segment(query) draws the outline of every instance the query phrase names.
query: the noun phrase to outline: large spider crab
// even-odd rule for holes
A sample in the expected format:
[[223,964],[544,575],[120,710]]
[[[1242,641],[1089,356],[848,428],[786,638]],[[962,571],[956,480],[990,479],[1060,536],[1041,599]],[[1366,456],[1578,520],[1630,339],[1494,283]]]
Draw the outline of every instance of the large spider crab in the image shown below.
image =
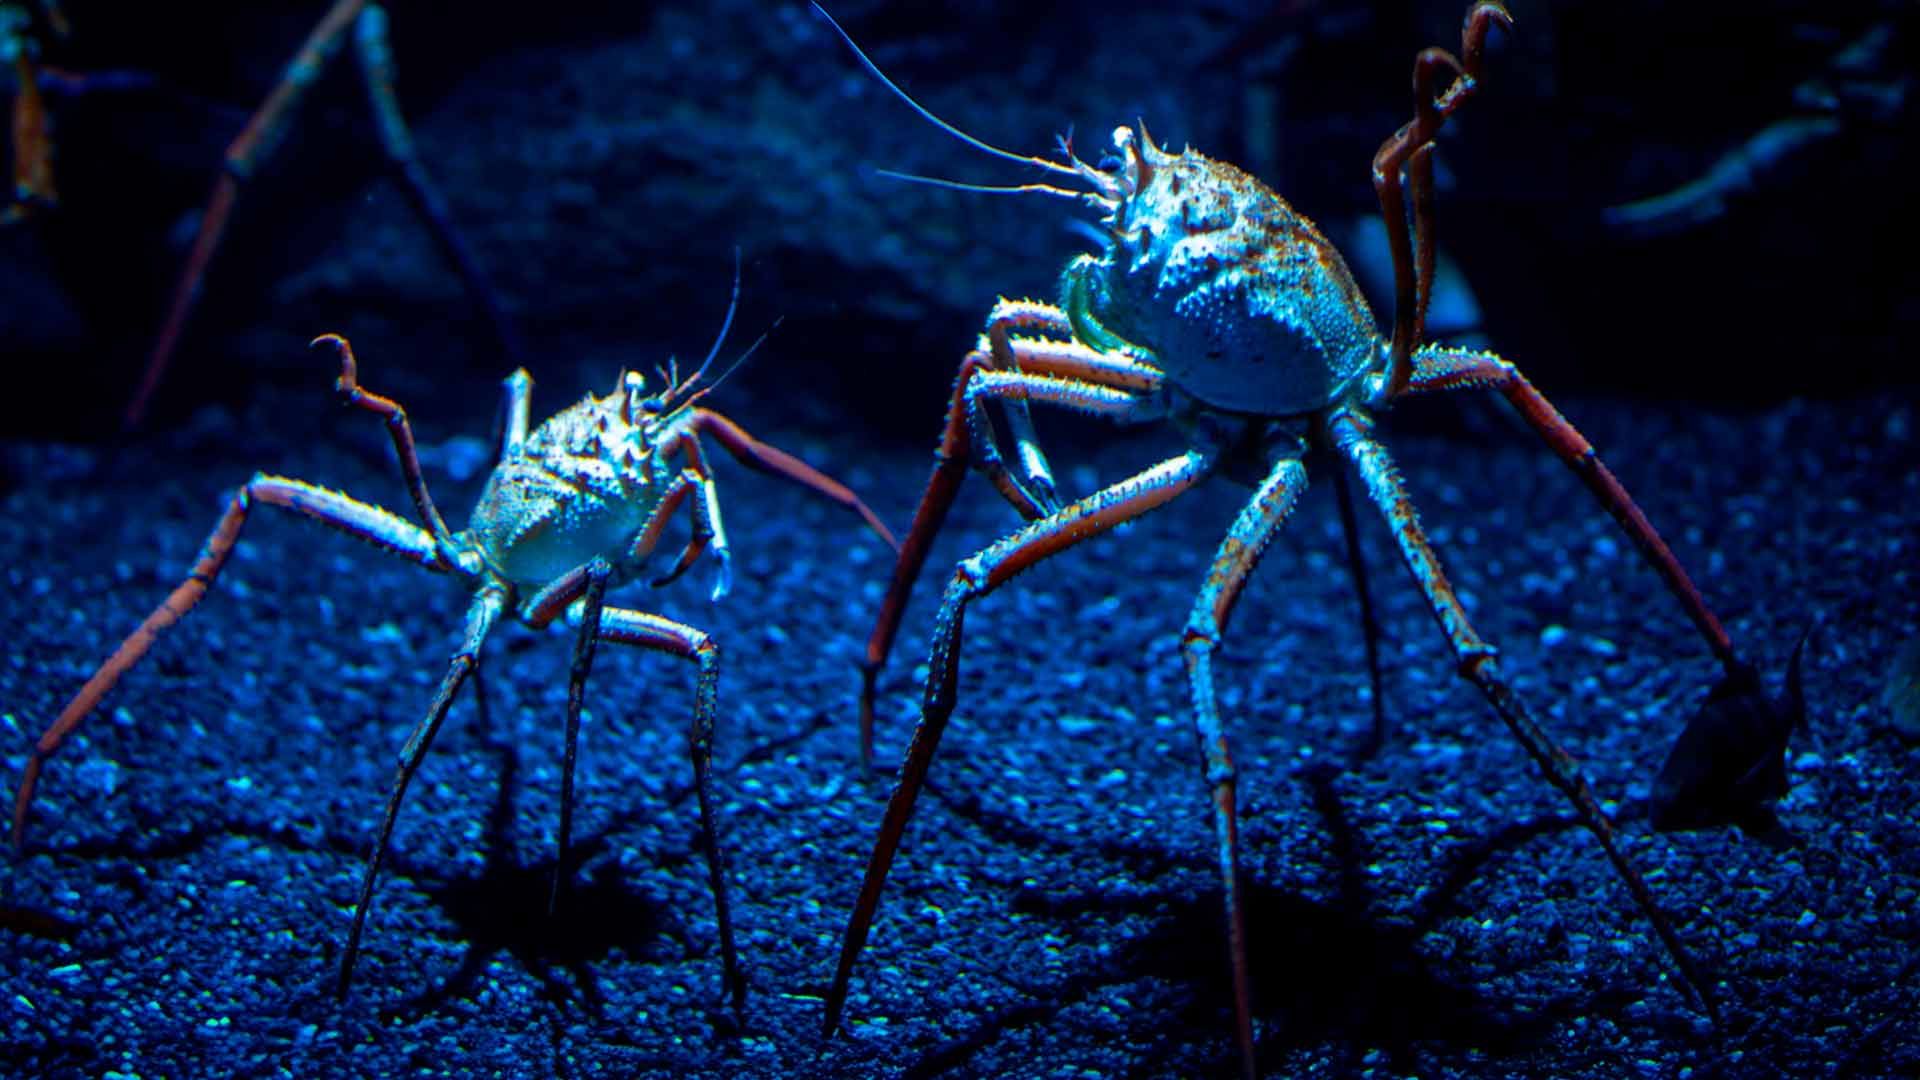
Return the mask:
[[[892,535],[852,491],[798,459],[755,438],[725,416],[696,404],[714,384],[700,385],[731,324],[740,288],[737,273],[726,325],[700,368],[683,380],[673,372],[653,391],[639,372],[622,371],[610,394],[587,397],[528,432],[531,378],[523,368],[504,380],[504,425],[497,462],[464,531],[450,531],[426,488],[406,412],[395,402],[361,387],[351,345],[336,334],[315,339],[335,349],[341,368],[335,387],[344,403],[378,415],[389,431],[419,521],[300,480],[258,473],[236,491],[186,579],[97,669],[34,746],[17,793],[11,830],[16,849],[22,846],[33,795],[44,764],[157,639],[204,599],[234,548],[253,507],[266,504],[304,515],[438,573],[456,575],[474,590],[462,639],[422,718],[406,737],[386,808],[366,868],[338,973],[337,994],[346,995],[381,864],[406,790],[464,682],[477,670],[482,644],[503,615],[539,630],[562,618],[577,628],[569,676],[555,896],[567,868],[576,747],[586,684],[599,641],[635,646],[682,658],[696,666],[695,712],[687,733],[727,986],[737,1006],[746,996],[731,927],[722,850],[717,840],[711,758],[718,688],[719,647],[705,631],[659,615],[604,604],[607,590],[637,579],[661,586],[677,578],[708,548],[718,558],[713,598],[727,590],[729,554],[716,486],[701,437],[711,438],[744,464],[798,483],[856,513],[890,548],[899,548]],[[671,565],[659,570],[655,557],[673,519],[685,508],[692,534]]]
[[[998,189],[930,180],[969,190],[1033,192],[1078,200],[1103,212],[1105,250],[1073,259],[1064,272],[1060,305],[1002,299],[959,369],[935,461],[869,642],[861,701],[862,729],[870,728],[876,675],[891,648],[907,598],[969,465],[981,470],[1028,524],[957,565],[936,616],[921,712],[849,922],[824,1013],[828,1035],[840,1025],[853,965],[867,940],[887,874],[955,702],[962,625],[968,605],[1049,556],[1166,504],[1217,472],[1255,488],[1212,560],[1181,637],[1203,774],[1210,792],[1232,967],[1237,1039],[1244,1071],[1255,1075],[1236,820],[1236,770],[1214,692],[1213,658],[1244,584],[1304,489],[1308,446],[1329,446],[1354,466],[1453,649],[1461,675],[1478,687],[1548,780],[1571,802],[1671,954],[1688,986],[1710,1013],[1715,1009],[1693,960],[1617,843],[1612,825],[1571,757],[1542,729],[1502,673],[1495,649],[1477,634],[1442,570],[1387,449],[1374,433],[1375,416],[1406,395],[1476,387],[1498,390],[1615,518],[1682,606],[1737,688],[1758,684],[1663,539],[1584,438],[1508,361],[1490,352],[1421,342],[1435,267],[1432,141],[1445,120],[1476,92],[1491,27],[1512,28],[1509,13],[1497,0],[1478,0],[1466,13],[1460,56],[1435,48],[1420,52],[1414,68],[1415,116],[1375,154],[1372,177],[1388,229],[1397,286],[1391,332],[1383,335],[1339,251],[1281,197],[1232,164],[1157,147],[1141,125],[1116,129],[1109,162],[1090,166],[1061,141],[1063,163],[991,147],[938,119],[905,95],[840,31],[868,70],[927,119],[986,153],[1039,168],[1091,191],[1038,183]],[[1125,421],[1168,420],[1185,433],[1188,450],[1088,496],[1061,506],[1024,410],[1035,401]],[[1004,407],[1019,449],[1010,467],[995,442],[986,403]]]

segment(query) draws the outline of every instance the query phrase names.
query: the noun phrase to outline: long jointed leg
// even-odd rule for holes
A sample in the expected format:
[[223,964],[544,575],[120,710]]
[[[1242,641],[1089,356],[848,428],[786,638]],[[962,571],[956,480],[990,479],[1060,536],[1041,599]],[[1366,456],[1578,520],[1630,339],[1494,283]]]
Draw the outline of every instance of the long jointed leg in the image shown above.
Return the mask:
[[1026,526],[959,565],[947,589],[935,626],[921,714],[884,818],[843,943],[834,980],[827,997],[824,1033],[829,1036],[837,1029],[846,998],[852,967],[866,940],[890,865],[956,698],[960,639],[966,603],[990,592],[1022,570],[1085,539],[1160,507],[1203,479],[1213,463],[1209,455],[1192,450],[1102,490]]
[[451,209],[421,162],[394,91],[395,65],[387,31],[387,16],[381,5],[373,2],[360,15],[355,24],[355,47],[382,148],[401,178],[403,188],[446,257],[451,262],[486,317],[493,334],[510,362],[520,363],[523,353],[517,332],[486,272],[454,225]]
[[655,615],[619,608],[607,608],[602,612],[599,635],[602,640],[656,650],[689,660],[697,665],[694,714],[688,733],[689,753],[694,773],[711,888],[714,897],[726,984],[736,1008],[744,1003],[747,987],[737,960],[728,899],[725,862],[715,818],[717,800],[713,790],[711,761],[718,688],[718,648],[708,635],[698,629]]
[[[935,463],[904,542],[863,659],[860,705],[861,757],[863,768],[870,765],[877,675],[890,652],[910,594],[923,567],[932,542],[951,507],[970,464],[980,467],[1003,496],[1028,520],[1038,520],[1045,511],[1004,468],[988,424],[973,395],[975,383],[992,374],[1020,384],[1022,376],[1052,376],[1048,384],[1075,384],[1085,393],[1027,394],[1014,390],[986,392],[1023,406],[1032,398],[1055,399],[1072,407],[1126,417],[1144,405],[1163,377],[1156,368],[1117,354],[1103,353],[1076,342],[1010,338],[1006,350],[1017,359],[1019,372],[1007,372],[992,350],[976,349],[961,363]],[[1000,324],[1026,325],[1023,319],[1052,329],[1066,318],[1055,309],[1026,302],[1002,301],[989,325],[989,338]],[[1124,391],[1137,395],[1122,409],[1105,404]],[[1023,445],[1022,462],[1039,453],[1036,446],[1031,456]],[[1026,309],[1053,313],[1051,321]]]
[[1336,469],[1332,475],[1347,553],[1349,571],[1359,606],[1372,701],[1372,724],[1369,734],[1355,755],[1358,761],[1370,760],[1386,741],[1384,687],[1379,648],[1381,629],[1373,604],[1367,564],[1359,533],[1350,482],[1344,470]]
[[359,15],[367,0],[338,0],[315,27],[289,63],[280,82],[226,150],[222,170],[202,217],[189,257],[171,301],[165,321],[149,357],[140,385],[122,417],[128,427],[138,426],[165,371],[198,296],[203,278],[221,241],[242,185],[279,143],[297,105],[343,45],[345,32]]
[[755,438],[730,419],[708,409],[695,408],[693,422],[695,430],[716,440],[737,460],[754,469],[782,477],[801,485],[855,513],[888,546],[897,551],[900,544],[873,512],[850,489],[787,452]]
[[[1372,179],[1382,210],[1395,270],[1395,300],[1388,398],[1404,392],[1411,373],[1411,355],[1423,330],[1436,259],[1432,227],[1432,143],[1444,123],[1477,89],[1486,38],[1493,24],[1512,30],[1512,18],[1499,0],[1479,0],[1468,10],[1462,30],[1462,53],[1459,59],[1439,48],[1424,49],[1416,58],[1414,74],[1415,118],[1385,141],[1374,157]],[[1408,207],[1399,176],[1405,168],[1413,184],[1413,229],[1419,248],[1417,259],[1409,238]],[[1455,77],[1443,92],[1436,94],[1437,80],[1450,73]]]
[[1580,478],[1625,531],[1682,606],[1730,677],[1737,675],[1745,666],[1735,655],[1729,637],[1663,538],[1599,457],[1593,447],[1511,363],[1491,353],[1428,346],[1416,353],[1412,393],[1487,386],[1502,393],[1535,431]]
[[130,668],[146,655],[160,635],[188,614],[209,591],[238,540],[249,513],[256,502],[296,511],[436,571],[452,570],[427,532],[386,510],[299,481],[261,474],[236,491],[187,577],[98,668],[36,743],[23,773],[14,808],[12,838],[16,849],[23,843],[25,825],[39,775],[45,763]]
[[335,350],[342,368],[334,387],[344,404],[362,409],[381,418],[389,433],[410,496],[414,502],[422,523],[432,533],[442,552],[451,561],[455,560],[456,546],[426,487],[416,449],[416,444],[404,408],[394,400],[365,390],[358,382],[357,361],[349,342],[339,334],[327,334],[314,339],[311,345],[327,344]]
[[603,614],[605,591],[613,570],[607,560],[596,558],[587,568],[585,589],[581,592],[579,625],[569,673],[565,726],[561,793],[556,862],[549,898],[549,917],[555,912],[561,883],[567,874],[578,737],[586,683],[592,667]]
[[1238,517],[1218,550],[1183,634],[1182,645],[1193,703],[1195,732],[1212,801],[1219,861],[1225,900],[1237,1030],[1244,1074],[1251,1080],[1256,1077],[1243,909],[1240,900],[1237,864],[1236,778],[1225,728],[1217,708],[1211,662],[1233,608],[1264,549],[1295,505],[1306,484],[1306,471],[1299,460],[1289,458],[1277,462]]
[[405,792],[465,679],[476,669],[482,643],[506,605],[506,592],[495,585],[482,588],[469,608],[461,647],[453,656],[424,717],[409,734],[401,750],[398,770],[364,874],[360,893],[338,973],[336,995],[343,1000],[348,991],[375,885]]
[[1414,507],[1384,447],[1370,436],[1360,418],[1348,413],[1333,420],[1332,433],[1337,445],[1355,465],[1374,502],[1387,518],[1410,571],[1423,591],[1458,659],[1460,674],[1480,688],[1496,711],[1548,779],[1569,799],[1650,921],[1678,967],[1685,985],[1717,1022],[1717,1007],[1692,959],[1639,873],[1621,852],[1611,824],[1571,756],[1540,727],[1500,673],[1494,648],[1477,636],[1418,523]]

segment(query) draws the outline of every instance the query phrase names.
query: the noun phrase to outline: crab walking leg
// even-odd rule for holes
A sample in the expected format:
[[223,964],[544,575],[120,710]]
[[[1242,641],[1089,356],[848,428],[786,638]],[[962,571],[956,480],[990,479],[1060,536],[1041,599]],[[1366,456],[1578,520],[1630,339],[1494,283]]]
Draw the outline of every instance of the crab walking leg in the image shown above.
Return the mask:
[[578,603],[579,626],[570,667],[566,708],[560,812],[558,827],[556,864],[550,890],[548,914],[552,915],[556,909],[561,884],[567,872],[579,729],[586,684],[591,671],[599,636],[607,584],[613,568],[604,558],[595,558],[586,568],[586,585]]
[[884,817],[843,942],[836,972],[827,997],[823,1034],[830,1037],[838,1028],[854,963],[866,941],[889,868],[940,739],[955,704],[961,630],[967,603],[992,591],[1024,569],[1079,542],[1164,505],[1202,480],[1214,464],[1211,455],[1195,450],[1163,462],[1029,524],[958,565],[936,619],[921,714]]
[[449,562],[455,561],[457,548],[427,489],[417,454],[416,445],[405,410],[394,400],[368,391],[360,386],[357,377],[357,362],[350,343],[339,334],[326,334],[314,339],[311,345],[327,344],[334,349],[341,365],[341,371],[335,382],[335,388],[343,403],[372,413],[382,419],[390,435],[408,490],[423,523],[432,534]]
[[489,631],[507,605],[506,589],[491,584],[480,589],[468,610],[462,645],[451,660],[425,715],[409,734],[401,750],[400,761],[381,824],[369,856],[336,983],[336,997],[346,998],[377,879],[404,795],[463,682],[477,668],[480,649]]
[[1428,600],[1459,661],[1459,673],[1479,688],[1549,781],[1567,797],[1595,837],[1678,966],[1685,984],[1714,1020],[1718,1021],[1718,1009],[1685,947],[1642,878],[1619,847],[1613,828],[1573,758],[1539,725],[1500,673],[1496,649],[1478,637],[1418,523],[1414,507],[1383,445],[1371,437],[1362,418],[1346,412],[1330,424],[1336,444],[1354,464],[1376,505],[1388,520],[1409,569]]
[[23,772],[14,807],[12,840],[16,850],[23,844],[25,824],[42,767],[120,679],[146,655],[160,635],[190,613],[212,587],[239,538],[255,502],[291,509],[438,572],[454,569],[441,557],[431,536],[417,526],[384,509],[296,480],[258,473],[234,494],[185,580],[105,660],[37,741]]
[[1666,542],[1589,443],[1525,377],[1512,363],[1490,353],[1430,346],[1415,354],[1415,374],[1409,388],[1414,393],[1484,386],[1501,392],[1549,447],[1578,474],[1596,498],[1617,521],[1686,612],[1730,676],[1745,666],[1736,657],[1729,637]]
[[[961,364],[932,471],[899,554],[861,665],[860,730],[862,770],[871,767],[876,682],[897,634],[907,601],[922,570],[931,545],[956,498],[968,464],[988,456],[976,446],[992,446],[988,425],[971,423],[969,393],[977,377],[993,370],[989,354],[976,349]],[[1009,344],[1022,358],[1021,371],[1056,375],[1059,382],[1076,381],[1088,384],[1089,393],[1099,393],[1101,388],[1129,389],[1149,394],[1159,386],[1162,375],[1157,369],[1117,354],[1099,352],[1079,343],[1015,339]],[[1043,514],[1015,485],[994,485],[1024,517],[1035,521]],[[1124,419],[1145,406],[1137,398]],[[1000,461],[996,450],[990,460]]]
[[356,21],[354,39],[369,101],[384,152],[401,177],[403,187],[420,216],[482,310],[495,337],[511,362],[519,362],[523,352],[516,328],[503,307],[496,288],[454,224],[452,211],[420,160],[394,91],[395,67],[387,32],[387,16],[381,4],[369,3]]
[[1183,633],[1181,648],[1186,665],[1193,704],[1194,729],[1210,791],[1226,910],[1237,1032],[1244,1074],[1250,1080],[1257,1076],[1252,1029],[1244,914],[1240,901],[1237,852],[1236,775],[1226,732],[1217,707],[1211,662],[1233,608],[1262,553],[1306,487],[1306,470],[1297,458],[1278,460],[1236,519],[1214,559]]
[[864,502],[844,485],[783,450],[756,439],[733,421],[711,410],[697,407],[692,410],[692,429],[701,434],[711,436],[737,460],[751,468],[786,478],[854,512],[881,539],[892,549],[899,551],[899,542]]
[[[1022,360],[1009,343],[1012,330],[1044,331],[1064,336],[1071,335],[1071,325],[1064,313],[1054,306],[1030,300],[1011,300],[1001,296],[996,302],[987,319],[986,335],[995,365],[1005,371],[1023,371]],[[1014,400],[1005,403],[1006,416],[1018,450],[1024,478],[1023,487],[1043,513],[1058,509],[1051,469],[1040,446],[1027,402]]]
[[1383,677],[1379,652],[1381,629],[1372,600],[1368,568],[1358,530],[1358,524],[1350,482],[1344,470],[1334,469],[1332,475],[1347,553],[1349,571],[1360,611],[1372,701],[1372,726],[1357,755],[1358,760],[1370,760],[1385,742],[1386,730]]
[[58,202],[53,173],[53,148],[50,123],[38,83],[38,69],[25,43],[13,42],[15,50],[15,96],[12,116],[13,190],[8,204],[0,213],[0,225],[23,221],[36,211],[54,206]]
[[366,0],[338,0],[316,26],[288,64],[281,80],[225,152],[222,170],[202,216],[194,243],[138,388],[122,416],[127,427],[138,426],[173,354],[190,312],[197,301],[204,275],[222,239],[241,185],[277,146],[297,105],[342,46],[345,32],[365,6]]
[[[1438,48],[1425,49],[1416,57],[1414,74],[1415,118],[1387,139],[1377,151],[1372,166],[1372,180],[1382,211],[1395,271],[1395,300],[1387,398],[1402,394],[1412,373],[1411,356],[1424,326],[1425,308],[1430,292],[1434,252],[1431,236],[1432,176],[1430,158],[1430,146],[1448,116],[1468,100],[1477,88],[1487,34],[1495,23],[1511,31],[1513,19],[1498,0],[1479,0],[1468,11],[1462,28],[1463,61]],[[1409,233],[1409,209],[1400,174],[1407,167],[1414,187],[1412,212],[1421,247],[1416,259]],[[1432,89],[1437,75],[1452,72],[1456,79],[1437,98]]]
[[716,918],[727,985],[736,1008],[744,1004],[747,987],[738,963],[730,915],[724,855],[718,840],[711,762],[717,700],[719,649],[704,631],[655,615],[623,608],[606,608],[602,613],[599,633],[602,640],[660,651],[694,662],[697,667],[694,715],[687,735],[707,855],[709,877],[716,907]]

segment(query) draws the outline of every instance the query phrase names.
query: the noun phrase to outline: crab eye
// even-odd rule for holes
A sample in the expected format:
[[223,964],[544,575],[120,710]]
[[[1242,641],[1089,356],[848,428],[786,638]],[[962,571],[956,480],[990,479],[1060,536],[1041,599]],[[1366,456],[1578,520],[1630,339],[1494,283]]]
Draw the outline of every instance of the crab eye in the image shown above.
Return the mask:
[[623,417],[628,424],[636,423],[639,416],[643,411],[653,411],[654,401],[646,396],[646,381],[641,373],[629,370],[622,373],[619,390],[623,394],[622,409]]

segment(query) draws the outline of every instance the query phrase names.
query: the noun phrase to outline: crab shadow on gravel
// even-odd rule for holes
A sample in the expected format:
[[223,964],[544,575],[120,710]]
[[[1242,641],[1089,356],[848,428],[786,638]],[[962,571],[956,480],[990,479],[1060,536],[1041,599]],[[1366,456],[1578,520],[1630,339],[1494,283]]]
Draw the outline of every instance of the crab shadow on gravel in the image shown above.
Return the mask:
[[[1459,896],[1503,851],[1513,851],[1541,837],[1581,827],[1570,813],[1508,823],[1448,855],[1444,866],[1430,868],[1431,885],[1402,921],[1380,920],[1365,868],[1373,860],[1335,790],[1337,767],[1307,769],[1300,776],[1332,838],[1330,854],[1337,866],[1340,895],[1327,902],[1259,880],[1245,881],[1251,967],[1257,974],[1254,1015],[1262,1022],[1261,1055],[1277,1061],[1288,1050],[1325,1042],[1336,1046],[1337,1075],[1357,1074],[1365,1048],[1381,1048],[1396,1071],[1419,1072],[1418,1043],[1472,1046],[1496,1059],[1524,1054],[1572,1016],[1617,1015],[1639,994],[1626,987],[1598,988],[1510,1007],[1443,973],[1421,953],[1420,941],[1439,921],[1459,912]],[[1123,896],[1028,887],[1015,894],[1010,905],[1022,916],[1069,923],[1091,916],[1148,916],[1152,927],[1100,964],[1052,985],[1021,987],[1029,1002],[985,1016],[974,1030],[927,1050],[904,1075],[931,1078],[959,1068],[1010,1030],[1049,1022],[1108,986],[1148,977],[1184,987],[1187,998],[1182,1006],[1158,1014],[1169,1046],[1213,1038],[1231,1022],[1231,975],[1220,937],[1220,898],[1210,890],[1197,895],[1150,891]],[[1062,844],[981,804],[977,798],[943,791],[943,801],[1001,842],[1042,850]],[[1187,861],[1166,851],[1148,852],[1123,843],[1098,845],[1102,855],[1126,864],[1150,879]],[[1146,1075],[1156,1063],[1141,1062]]]

